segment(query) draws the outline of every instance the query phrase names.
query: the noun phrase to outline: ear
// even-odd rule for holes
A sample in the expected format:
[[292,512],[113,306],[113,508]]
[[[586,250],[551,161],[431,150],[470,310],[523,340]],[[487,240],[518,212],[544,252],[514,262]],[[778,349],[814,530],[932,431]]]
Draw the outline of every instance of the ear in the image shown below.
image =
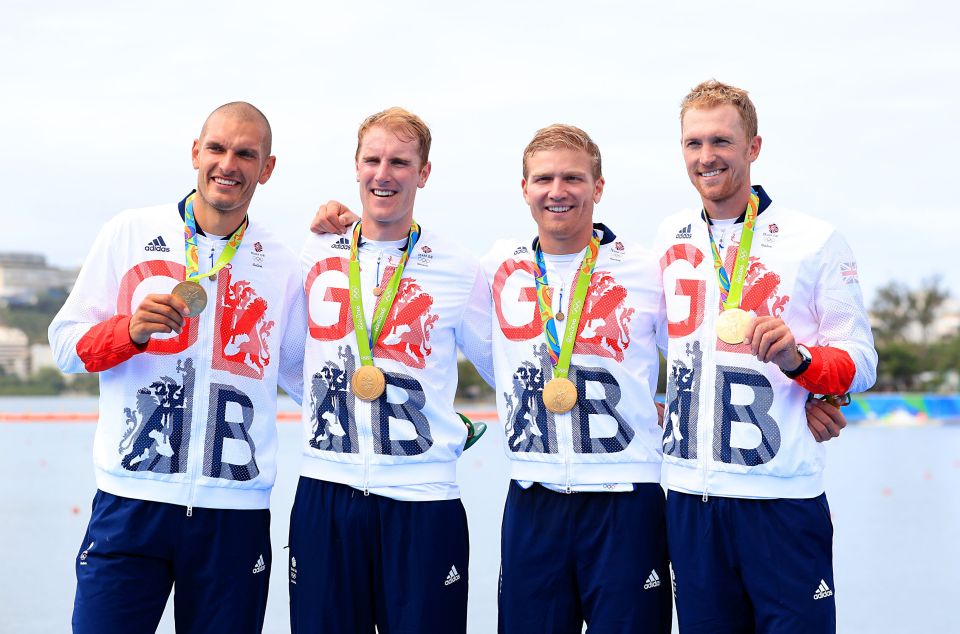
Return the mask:
[[750,142],[748,153],[748,158],[751,162],[755,161],[758,157],[761,149],[762,142],[762,138],[758,135],[753,137],[753,138]]
[[262,170],[260,175],[258,179],[258,183],[262,185],[266,183],[270,178],[275,167],[276,159],[275,155],[270,155],[267,159]]
[[193,141],[191,153],[193,169],[198,170],[200,166],[199,164],[199,160],[200,142],[198,138]]
[[605,179],[601,176],[595,183],[593,200],[595,204],[599,203],[601,199],[605,183]]
[[429,161],[420,169],[420,176],[418,184],[418,188],[423,188],[425,185],[431,172],[432,165]]
[[529,205],[530,203],[527,190],[527,182],[525,178],[521,180],[522,194],[525,202]]

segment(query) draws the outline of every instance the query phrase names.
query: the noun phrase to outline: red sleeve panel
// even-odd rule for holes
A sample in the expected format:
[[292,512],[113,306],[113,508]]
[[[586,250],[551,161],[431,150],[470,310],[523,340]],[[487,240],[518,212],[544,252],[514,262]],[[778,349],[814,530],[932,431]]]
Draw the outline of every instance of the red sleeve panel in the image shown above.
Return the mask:
[[116,366],[144,350],[146,346],[137,346],[131,339],[129,333],[130,315],[117,315],[94,326],[78,341],[76,349],[78,355],[88,372],[99,372]]
[[818,394],[841,395],[846,393],[849,389],[855,376],[856,368],[852,359],[846,351],[833,347],[824,346],[820,347],[808,347],[812,360],[806,371],[794,380],[801,386],[812,393]]

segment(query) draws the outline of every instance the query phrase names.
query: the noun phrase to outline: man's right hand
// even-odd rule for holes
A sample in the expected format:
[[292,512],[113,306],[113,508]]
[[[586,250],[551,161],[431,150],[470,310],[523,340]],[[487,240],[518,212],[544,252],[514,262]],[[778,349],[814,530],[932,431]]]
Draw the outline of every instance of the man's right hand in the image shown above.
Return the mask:
[[152,334],[159,333],[181,332],[185,317],[189,310],[185,302],[181,299],[171,294],[150,294],[145,297],[130,319],[129,332],[131,340],[136,344],[141,345],[146,343],[150,338]]
[[351,225],[360,219],[357,215],[350,211],[347,207],[335,200],[331,200],[327,203],[320,206],[311,224],[311,231],[318,234],[344,234]]

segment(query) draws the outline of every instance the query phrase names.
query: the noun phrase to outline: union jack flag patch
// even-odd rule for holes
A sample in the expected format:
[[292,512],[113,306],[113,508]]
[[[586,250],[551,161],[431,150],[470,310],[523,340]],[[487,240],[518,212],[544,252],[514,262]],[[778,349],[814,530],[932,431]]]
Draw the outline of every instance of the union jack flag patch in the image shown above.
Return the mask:
[[844,262],[840,264],[840,270],[843,282],[846,284],[859,284],[857,265],[856,262]]

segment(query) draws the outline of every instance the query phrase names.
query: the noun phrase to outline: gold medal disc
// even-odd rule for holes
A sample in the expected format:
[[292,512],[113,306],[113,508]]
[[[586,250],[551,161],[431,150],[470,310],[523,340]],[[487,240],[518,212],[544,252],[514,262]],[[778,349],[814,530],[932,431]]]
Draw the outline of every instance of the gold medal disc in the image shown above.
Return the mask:
[[176,296],[186,303],[188,310],[187,317],[194,317],[200,314],[205,308],[207,304],[207,295],[205,291],[199,283],[192,281],[184,281],[177,284],[170,293]]
[[545,406],[549,411],[559,414],[565,413],[571,410],[577,401],[577,392],[573,382],[566,378],[556,377],[548,382],[545,386],[542,393],[543,401]]
[[724,311],[719,315],[716,324],[716,329],[718,338],[727,343],[733,345],[743,343],[746,332],[752,320],[752,318],[748,312],[738,308],[732,308]]
[[563,321],[565,317],[564,313],[562,311],[556,313],[555,318],[556,321]]
[[383,291],[381,287],[378,286],[373,288],[373,295],[379,297],[382,293]]
[[351,380],[351,387],[354,394],[360,399],[364,401],[371,401],[376,399],[385,391],[385,378],[383,373],[379,368],[372,366],[361,366],[354,374]]

